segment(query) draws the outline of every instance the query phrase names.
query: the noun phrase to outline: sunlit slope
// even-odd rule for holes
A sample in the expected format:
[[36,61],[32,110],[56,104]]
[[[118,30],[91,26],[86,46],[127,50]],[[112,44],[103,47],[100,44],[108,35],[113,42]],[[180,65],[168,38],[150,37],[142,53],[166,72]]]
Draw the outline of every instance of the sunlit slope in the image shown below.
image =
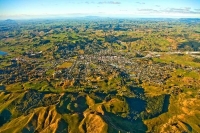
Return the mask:
[[87,133],[92,133],[96,132],[101,133],[105,133],[120,132],[124,133],[129,132],[137,132],[141,133],[148,132],[162,133],[169,132],[178,132],[198,133],[200,130],[200,103],[199,80],[200,74],[196,71],[190,71],[181,69],[177,69],[172,71],[169,78],[164,85],[156,86],[153,83],[150,87],[146,81],[141,84],[142,88],[135,86],[129,86],[123,87],[123,94],[121,90],[113,89],[106,92],[99,90],[95,90],[88,92],[87,90],[77,91],[65,91],[57,93],[46,91],[46,92],[39,90],[26,90],[20,89],[13,91],[8,87],[0,92],[0,133],[21,132],[39,132],[50,133],[54,132]]
[[[111,95],[107,96],[99,93],[94,93],[88,94],[83,92],[81,93],[65,93],[61,94],[49,93],[44,93],[33,90],[23,92],[19,93],[15,92],[1,92],[1,114],[0,116],[2,120],[0,130],[2,132],[38,132],[92,132],[97,132],[101,133],[112,132],[119,132],[117,131],[126,132],[145,132],[147,129],[146,125],[143,123],[142,119],[147,119],[147,117],[154,117],[163,113],[164,111],[165,97],[168,95],[162,95],[155,97],[145,97],[144,94],[136,94],[136,97],[126,97]],[[149,109],[153,109],[150,104],[154,104],[158,109],[151,112],[149,112]],[[160,102],[152,103],[152,100],[156,100]]]
[[115,132],[120,132],[124,133],[129,132],[170,132],[180,132],[198,133],[200,130],[200,110],[199,73],[196,71],[190,71],[181,69],[177,69],[170,73],[171,76],[163,86],[156,86],[152,85],[148,87],[148,83],[143,82],[142,85],[143,88],[131,86],[123,87],[123,91],[110,90],[106,93],[101,91],[95,90],[89,92],[85,90],[81,92],[74,91],[68,92],[61,92],[57,93],[32,90],[24,90],[12,91],[8,88],[0,91],[0,132],[4,133],[17,132],[69,132],[73,133],[75,132],[79,133],[89,132],[91,133],[96,132],[100,133]]
[[194,133],[198,133],[200,130],[200,124],[199,126],[200,120],[200,100],[196,98],[192,97],[188,98],[187,94],[181,94],[181,95],[176,97],[176,96],[171,97],[170,102],[170,104],[167,112],[157,117],[150,119],[144,121],[144,122],[148,127],[148,131],[153,132],[171,133],[172,132],[182,133],[183,132]]
[[5,124],[1,127],[1,132],[23,132],[41,132],[45,133],[50,132],[48,133],[62,132],[67,131],[67,123],[62,119],[60,113],[59,115],[55,109],[55,106],[50,106],[48,107],[41,107],[33,110],[33,112],[27,115],[23,115],[14,119],[11,121]]

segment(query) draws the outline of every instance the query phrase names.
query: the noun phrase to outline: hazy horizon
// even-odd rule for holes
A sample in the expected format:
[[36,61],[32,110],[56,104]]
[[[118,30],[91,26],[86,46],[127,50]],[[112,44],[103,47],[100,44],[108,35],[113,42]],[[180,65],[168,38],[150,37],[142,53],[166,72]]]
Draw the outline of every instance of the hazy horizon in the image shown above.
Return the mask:
[[42,18],[46,18],[51,17],[49,18],[62,17],[78,17],[89,16],[112,17],[121,17],[144,18],[200,18],[200,1],[196,0],[175,0],[177,1],[171,0],[164,1],[150,0],[110,0],[99,0],[95,1],[89,0],[75,0],[77,1],[70,0],[64,1],[66,0],[41,0],[43,1],[37,0],[28,0],[30,1],[22,0],[0,0],[0,20],[7,19],[23,19]]

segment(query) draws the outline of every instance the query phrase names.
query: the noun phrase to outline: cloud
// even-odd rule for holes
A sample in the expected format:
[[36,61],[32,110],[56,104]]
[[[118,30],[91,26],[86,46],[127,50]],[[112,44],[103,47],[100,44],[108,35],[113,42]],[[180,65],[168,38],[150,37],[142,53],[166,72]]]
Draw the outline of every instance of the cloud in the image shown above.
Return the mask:
[[192,8],[188,7],[184,7],[186,8],[168,8],[163,10],[163,12],[171,13],[175,13],[186,14],[200,14],[200,11],[194,11],[190,9]]
[[86,1],[85,4],[94,4],[94,2]]
[[180,13],[178,12],[183,13],[188,12],[192,9],[190,7],[186,7],[184,8],[168,8],[164,10],[167,12],[173,12]]
[[185,7],[183,8],[169,8],[156,10],[154,9],[136,9],[140,12],[147,13],[171,13],[171,14],[175,13],[182,14],[200,14],[200,10],[199,9],[191,10],[191,8],[189,7]]
[[160,5],[155,5],[156,7],[160,7]]
[[158,10],[152,9],[138,9],[138,11],[143,12],[151,13],[160,12]]
[[143,2],[135,2],[138,4],[146,4]]
[[121,2],[113,1],[106,1],[102,2],[97,3],[99,4],[121,4]]
[[123,12],[129,11],[127,10],[119,10]]
[[196,11],[200,11],[200,9],[193,9]]

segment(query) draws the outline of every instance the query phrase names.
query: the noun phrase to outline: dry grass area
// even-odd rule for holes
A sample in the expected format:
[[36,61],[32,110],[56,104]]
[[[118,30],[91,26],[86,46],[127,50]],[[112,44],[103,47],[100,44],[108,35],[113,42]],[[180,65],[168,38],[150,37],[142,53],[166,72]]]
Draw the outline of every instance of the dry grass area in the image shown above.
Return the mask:
[[197,133],[200,131],[200,127],[198,124],[200,121],[199,116],[200,118],[200,99],[196,98],[186,98],[189,97],[185,94],[181,94],[178,96],[172,97],[170,101],[171,104],[169,105],[168,112],[167,112],[163,114],[158,117],[144,121],[147,126],[149,127],[149,131],[153,132],[151,131],[162,133],[173,133],[171,132],[177,133],[181,133],[185,132],[190,133]]
[[47,107],[43,107],[35,109],[33,113],[31,113],[28,115],[23,115],[7,123],[0,128],[1,132],[7,133],[12,132],[30,132],[37,131],[42,133],[46,133],[49,132],[54,133],[62,131],[64,131],[64,129],[66,125],[62,120],[61,115],[57,113],[55,106],[51,106]]
[[108,126],[105,122],[99,115],[93,114],[88,114],[82,121],[79,127],[81,129],[82,129],[84,125],[86,128],[86,132],[89,133],[107,133],[108,127]]
[[62,68],[60,69],[65,68],[70,68],[71,67],[73,63],[71,62],[65,62],[58,67],[58,68]]
[[164,54],[159,58],[154,58],[153,60],[156,62],[167,63],[171,63],[171,62],[182,65],[183,66],[189,66],[196,67],[200,68],[200,63],[194,62],[193,61],[194,58],[188,55],[176,55]]

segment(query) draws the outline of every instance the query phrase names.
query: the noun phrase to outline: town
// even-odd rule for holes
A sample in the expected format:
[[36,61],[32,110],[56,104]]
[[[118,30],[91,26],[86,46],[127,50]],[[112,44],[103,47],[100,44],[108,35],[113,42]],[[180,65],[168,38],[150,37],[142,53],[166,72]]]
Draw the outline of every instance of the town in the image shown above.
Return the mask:
[[0,21],[0,121],[0,132],[64,132],[78,133],[91,132],[105,133],[108,132],[120,132],[124,133],[145,132],[196,132],[200,131],[199,125],[200,121],[199,117],[200,105],[200,56],[199,19],[145,19],[91,18],[87,18],[75,19],[13,21],[13,20]]

